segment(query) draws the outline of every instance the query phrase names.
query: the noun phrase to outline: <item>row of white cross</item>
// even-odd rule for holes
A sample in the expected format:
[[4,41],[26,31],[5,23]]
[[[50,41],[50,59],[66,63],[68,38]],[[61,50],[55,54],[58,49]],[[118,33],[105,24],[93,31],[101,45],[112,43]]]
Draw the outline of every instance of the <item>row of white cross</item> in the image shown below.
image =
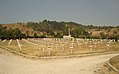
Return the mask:
[[[110,40],[109,41],[107,40],[96,40],[92,39],[94,40],[87,39],[83,40],[85,39],[75,39],[69,40],[61,39],[57,39],[53,38],[55,39],[49,38],[45,38],[47,39],[31,39],[25,40],[27,39],[22,39],[22,40],[31,45],[33,45],[36,50],[38,48],[36,47],[41,48],[42,48],[42,52],[45,52],[45,47],[48,51],[48,54],[51,55],[51,51],[54,50],[52,47],[55,47],[56,51],[59,47],[63,52],[66,46],[68,46],[70,50],[70,54],[74,53],[73,52],[74,44],[77,43],[79,47],[79,49],[81,49],[81,45],[84,44],[86,45],[86,48],[88,46],[91,52],[92,50],[92,48],[95,47],[95,49],[97,45],[103,43],[103,42],[107,42],[107,46],[106,44],[107,48],[108,51],[110,44],[114,41]],[[16,39],[18,47],[19,47],[20,51],[22,50],[21,46],[23,46],[19,43],[21,42],[17,39]],[[8,43],[8,45],[10,45],[12,41],[12,38]],[[5,40],[1,41],[3,42],[7,41]],[[91,45],[92,42],[94,45]],[[88,44],[89,42],[89,46]]]
[[[52,45],[56,46],[56,50],[59,45],[62,50],[63,51],[64,50],[64,46],[68,44],[68,45],[70,49],[72,55],[72,51],[74,47],[75,40],[73,39],[74,40],[70,40],[56,39],[47,39],[43,40],[37,39],[29,39],[29,40],[37,42],[37,43],[44,44],[44,45],[47,44],[46,47],[48,44],[48,47],[49,53],[51,49],[52,51],[51,45]],[[87,40],[77,39],[76,40],[77,43],[80,47],[81,50],[81,45],[84,43],[85,44],[89,44],[87,43],[90,42],[89,43],[93,42],[95,49],[97,44],[101,44],[101,42],[105,42],[107,40],[103,40],[96,42],[95,41],[95,40],[90,41],[91,40]],[[106,47],[107,45],[107,51],[109,47],[111,42],[113,42],[111,40],[107,43]],[[89,45],[89,46],[90,52],[91,50],[92,52],[93,45]],[[88,41],[88,42],[87,42],[84,41]],[[58,41],[59,43],[57,44]],[[63,44],[58,44],[61,43]],[[88,45],[86,45],[87,47]],[[43,51],[44,51],[44,50],[43,49]]]

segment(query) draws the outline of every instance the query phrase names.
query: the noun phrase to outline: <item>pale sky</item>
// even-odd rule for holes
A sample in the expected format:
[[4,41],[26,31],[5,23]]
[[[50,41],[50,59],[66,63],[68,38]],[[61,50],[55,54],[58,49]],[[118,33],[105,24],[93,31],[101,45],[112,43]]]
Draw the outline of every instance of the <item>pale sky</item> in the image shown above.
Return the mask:
[[119,0],[0,0],[0,23],[9,23],[24,22],[31,21],[35,22],[42,21],[45,19],[56,21],[64,21],[68,22],[70,21],[86,25],[87,24],[99,25],[118,26],[119,24]]

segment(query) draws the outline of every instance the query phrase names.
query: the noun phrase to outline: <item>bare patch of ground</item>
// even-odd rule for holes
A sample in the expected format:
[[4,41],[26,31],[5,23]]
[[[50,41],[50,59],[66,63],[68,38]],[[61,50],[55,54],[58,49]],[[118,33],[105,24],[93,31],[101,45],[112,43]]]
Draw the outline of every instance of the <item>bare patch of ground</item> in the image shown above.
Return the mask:
[[60,59],[44,59],[36,60],[32,60],[17,56],[12,55],[0,54],[0,74],[93,74],[97,73],[95,72],[99,66],[97,65],[102,65],[103,63],[107,61],[114,56],[119,55],[119,54],[110,54],[104,55],[90,56],[78,58],[72,58],[62,59],[64,58]]

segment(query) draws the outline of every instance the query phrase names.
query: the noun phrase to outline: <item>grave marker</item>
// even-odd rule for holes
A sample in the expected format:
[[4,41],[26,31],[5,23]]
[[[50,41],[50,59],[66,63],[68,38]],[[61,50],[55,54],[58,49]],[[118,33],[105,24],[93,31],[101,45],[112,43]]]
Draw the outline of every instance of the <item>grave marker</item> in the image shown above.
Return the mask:
[[12,40],[11,38],[8,44],[9,46],[11,44]]
[[19,40],[17,38],[17,43],[20,50],[21,51],[22,50],[21,47]]

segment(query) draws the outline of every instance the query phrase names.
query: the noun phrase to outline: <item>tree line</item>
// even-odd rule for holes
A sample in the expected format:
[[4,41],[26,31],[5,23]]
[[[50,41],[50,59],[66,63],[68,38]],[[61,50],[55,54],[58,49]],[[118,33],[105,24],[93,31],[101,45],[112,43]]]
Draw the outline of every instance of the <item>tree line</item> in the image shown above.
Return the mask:
[[7,29],[7,28],[2,26],[1,24],[0,26],[0,38],[1,40],[8,39],[6,40],[14,39],[18,39],[27,38],[25,33],[23,33],[18,29],[20,28],[11,29],[13,28]]
[[[97,31],[102,31],[100,30],[105,29],[105,31],[111,31],[111,29],[115,28],[111,26],[95,26],[91,25],[85,26],[84,25],[73,22],[67,22],[61,21],[63,22],[52,21],[44,20],[41,22],[27,22],[24,27],[31,28],[33,29],[33,31],[32,35],[31,35],[24,31],[20,31],[22,30],[19,28],[9,28],[9,29],[0,25],[0,39],[4,40],[5,39],[15,39],[30,38],[44,38],[48,37],[49,39],[49,37],[56,38],[61,38],[65,35],[68,35],[68,29],[70,29],[70,33],[72,37],[77,38],[88,38],[95,39],[93,38],[98,39],[113,39],[118,40],[119,38],[119,25],[118,28],[117,26],[118,30],[115,30],[112,35],[104,33],[105,32],[100,32],[99,35],[100,36],[94,36],[86,29],[96,29]],[[22,23],[18,23],[16,24],[23,25]]]

